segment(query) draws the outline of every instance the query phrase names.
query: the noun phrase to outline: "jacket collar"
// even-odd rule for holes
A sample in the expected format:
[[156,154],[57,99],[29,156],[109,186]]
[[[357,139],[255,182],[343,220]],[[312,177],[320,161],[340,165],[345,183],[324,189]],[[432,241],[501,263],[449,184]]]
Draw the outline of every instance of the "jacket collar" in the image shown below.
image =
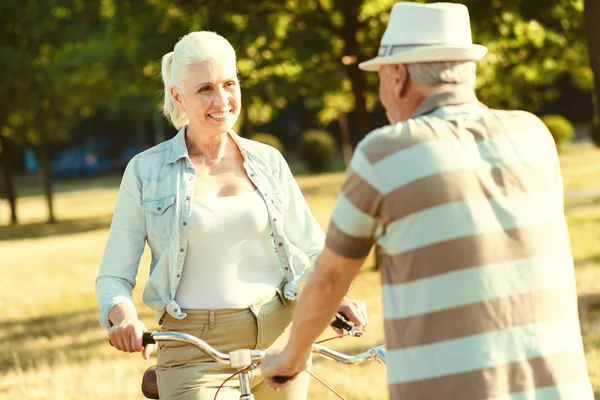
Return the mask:
[[[185,140],[185,136],[187,125],[182,128],[179,131],[176,135],[171,141],[166,162],[167,164],[175,162],[182,158],[189,158],[187,147]],[[247,153],[241,139],[235,132],[231,131],[227,133],[234,141],[240,150],[244,158],[247,158]]]
[[420,104],[414,112],[412,116],[413,118],[430,113],[436,109],[441,107],[454,105],[475,104],[485,107],[486,106],[479,102],[473,89],[467,86],[443,85]]

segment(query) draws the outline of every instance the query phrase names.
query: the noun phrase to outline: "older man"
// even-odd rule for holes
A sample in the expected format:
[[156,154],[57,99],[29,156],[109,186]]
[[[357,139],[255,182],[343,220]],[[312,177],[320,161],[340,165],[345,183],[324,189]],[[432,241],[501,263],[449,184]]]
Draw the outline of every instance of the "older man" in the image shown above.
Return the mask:
[[302,371],[312,343],[327,325],[374,243],[382,249],[381,266],[385,336],[388,360],[389,396],[393,399],[562,399],[593,400],[579,327],[573,263],[563,208],[563,190],[560,168],[553,139],[541,121],[527,112],[492,110],[479,103],[474,93],[475,63],[485,55],[487,48],[472,44],[468,11],[463,5],[446,3],[420,4],[403,2],[395,4],[377,58],[359,65],[363,69],[380,73],[380,99],[392,124],[369,134],[357,147],[328,229],[327,246],[296,308],[290,341],[284,350],[265,359],[261,367],[269,385],[278,388],[274,375],[295,376]]

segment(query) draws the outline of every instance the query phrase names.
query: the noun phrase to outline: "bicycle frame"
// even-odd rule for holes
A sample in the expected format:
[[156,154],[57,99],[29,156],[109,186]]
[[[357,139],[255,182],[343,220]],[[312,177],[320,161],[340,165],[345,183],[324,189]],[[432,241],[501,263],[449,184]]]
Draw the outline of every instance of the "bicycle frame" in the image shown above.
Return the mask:
[[[200,339],[192,335],[178,332],[145,332],[143,339],[143,345],[163,341],[177,341],[189,344],[201,350],[212,359],[217,362],[230,365],[233,368],[237,368],[240,386],[240,400],[256,400],[251,392],[249,372],[257,367],[258,363],[266,354],[264,350],[246,349],[242,349],[234,350],[227,354],[222,353],[215,349],[207,343]],[[384,345],[376,346],[362,353],[352,356],[341,353],[334,350],[318,344],[313,344],[312,349],[313,353],[318,354],[347,365],[356,365],[371,361],[378,361],[386,366],[386,351]]]

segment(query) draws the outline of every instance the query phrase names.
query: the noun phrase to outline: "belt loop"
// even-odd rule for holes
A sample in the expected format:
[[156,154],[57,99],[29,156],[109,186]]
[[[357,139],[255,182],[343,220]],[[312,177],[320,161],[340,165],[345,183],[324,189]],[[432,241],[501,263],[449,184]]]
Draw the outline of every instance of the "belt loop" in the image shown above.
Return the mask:
[[282,290],[278,288],[277,290],[276,288],[276,292],[282,304],[283,308],[286,308],[287,306],[287,300],[284,295]]
[[209,322],[208,320],[209,326],[209,330],[213,330],[215,326],[216,314],[216,310],[210,310],[209,313]]

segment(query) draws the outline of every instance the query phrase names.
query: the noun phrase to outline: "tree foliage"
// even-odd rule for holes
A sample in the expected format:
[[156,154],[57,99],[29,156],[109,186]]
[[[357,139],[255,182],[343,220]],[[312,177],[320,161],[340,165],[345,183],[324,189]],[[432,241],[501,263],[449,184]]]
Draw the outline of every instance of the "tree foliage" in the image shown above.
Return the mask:
[[[0,136],[14,143],[36,145],[41,152],[47,143],[63,140],[75,121],[101,107],[121,107],[126,104],[130,112],[144,116],[155,113],[160,104],[160,60],[174,45],[180,37],[193,30],[209,30],[219,32],[232,43],[238,54],[238,65],[243,87],[242,129],[250,136],[252,126],[268,122],[282,109],[291,105],[301,105],[323,125],[333,121],[348,119],[354,134],[354,143],[373,128],[372,112],[377,104],[377,74],[360,71],[357,64],[376,55],[394,0],[267,0],[255,1],[215,0],[193,1],[185,0],[91,1],[81,0],[5,0],[0,3],[0,73],[5,78],[0,86]],[[559,95],[556,81],[567,73],[581,89],[590,90],[593,86],[592,69],[600,82],[600,32],[595,25],[600,14],[600,0],[461,0],[469,7],[474,41],[486,45],[490,52],[479,65],[478,92],[481,99],[492,107],[517,108],[535,111],[547,100]]]

